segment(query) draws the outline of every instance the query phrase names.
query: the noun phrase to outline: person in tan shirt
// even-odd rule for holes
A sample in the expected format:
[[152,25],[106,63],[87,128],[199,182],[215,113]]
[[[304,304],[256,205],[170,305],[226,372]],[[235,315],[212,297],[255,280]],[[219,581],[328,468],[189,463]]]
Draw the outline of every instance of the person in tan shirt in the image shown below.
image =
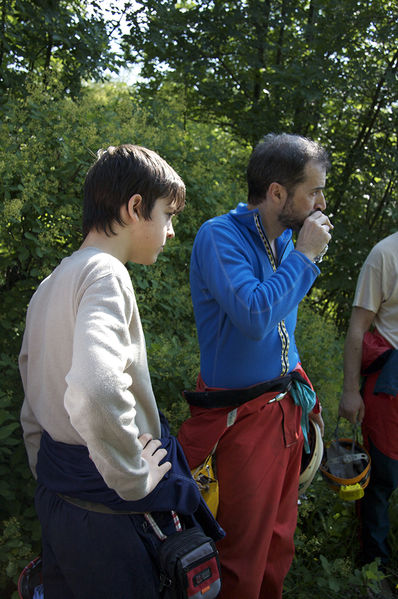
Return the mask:
[[379,557],[383,569],[387,567],[390,557],[388,538],[390,528],[388,512],[390,495],[398,485],[398,279],[398,231],[380,241],[370,252],[362,267],[357,284],[344,352],[344,381],[343,390],[338,413],[353,424],[362,423],[363,441],[372,458],[370,482],[360,503],[360,512],[363,561],[368,563]]

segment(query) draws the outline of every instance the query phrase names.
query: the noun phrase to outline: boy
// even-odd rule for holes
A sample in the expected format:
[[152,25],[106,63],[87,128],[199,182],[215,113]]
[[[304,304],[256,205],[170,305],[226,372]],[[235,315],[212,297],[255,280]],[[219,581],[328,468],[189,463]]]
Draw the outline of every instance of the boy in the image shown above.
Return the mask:
[[158,412],[148,371],[145,342],[133,289],[125,263],[153,264],[169,239],[174,237],[172,219],[185,205],[185,185],[174,170],[154,152],[138,146],[123,145],[102,151],[86,176],[83,215],[84,241],[79,249],[64,260],[39,287],[30,302],[19,363],[25,394],[21,418],[30,466],[38,482],[35,503],[42,529],[44,591],[46,599],[147,599],[158,598],[157,539],[141,513],[152,510],[160,527],[167,535],[175,531],[171,508],[189,516],[197,510],[201,498],[190,475],[174,475],[175,463],[182,460],[177,443],[168,434],[167,426]]

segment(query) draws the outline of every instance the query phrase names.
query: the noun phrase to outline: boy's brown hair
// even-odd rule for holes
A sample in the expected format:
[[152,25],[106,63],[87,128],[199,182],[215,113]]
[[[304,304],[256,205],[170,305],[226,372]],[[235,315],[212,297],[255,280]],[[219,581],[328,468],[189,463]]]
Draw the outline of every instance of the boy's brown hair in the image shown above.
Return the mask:
[[98,231],[102,230],[108,235],[114,234],[112,223],[124,224],[120,215],[120,211],[123,205],[127,206],[129,200],[133,195],[138,194],[142,196],[142,214],[145,219],[150,220],[152,210],[156,200],[160,198],[168,198],[176,213],[181,211],[185,204],[185,186],[182,180],[170,165],[155,152],[137,145],[126,144],[118,146],[111,146],[106,149],[97,151],[97,159],[87,173],[84,186],[83,225],[83,233],[84,237],[94,228]]

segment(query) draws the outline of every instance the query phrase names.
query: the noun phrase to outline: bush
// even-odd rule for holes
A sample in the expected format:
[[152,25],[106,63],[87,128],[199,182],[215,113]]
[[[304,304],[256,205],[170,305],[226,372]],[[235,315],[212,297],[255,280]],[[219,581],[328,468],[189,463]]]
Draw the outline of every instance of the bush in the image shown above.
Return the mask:
[[[246,196],[244,174],[249,148],[237,144],[216,128],[185,122],[183,110],[177,102],[162,98],[143,109],[133,91],[121,85],[88,86],[78,102],[65,97],[55,89],[32,88],[24,100],[13,99],[5,106],[0,131],[0,191],[3,201],[0,208],[0,366],[4,374],[0,402],[0,524],[0,595],[9,599],[15,587],[19,570],[40,551],[40,533],[33,507],[34,482],[27,465],[19,421],[19,414],[23,398],[17,363],[28,301],[41,280],[68,254],[80,245],[81,196],[84,176],[98,148],[128,142],[141,144],[156,150],[179,172],[187,186],[187,206],[176,222],[176,239],[169,243],[155,267],[135,266],[130,268],[147,342],[149,363],[155,394],[175,433],[188,414],[188,407],[181,395],[182,390],[194,386],[199,367],[199,353],[189,289],[189,260],[194,236],[202,222],[233,207]],[[352,506],[342,505],[319,477],[308,491],[308,500],[301,504],[296,538],[297,555],[286,583],[286,594],[299,599],[313,594],[318,597],[351,596],[349,586],[360,589],[364,581],[372,581],[373,571],[356,569],[357,544]],[[313,308],[313,296],[300,307],[296,338],[303,365],[314,385],[324,409],[326,438],[330,438],[335,425],[342,380],[342,342],[332,323]],[[398,510],[396,500],[392,505],[392,525],[398,531]],[[398,538],[392,534],[393,547],[398,555]]]
[[[368,590],[381,593],[380,584],[384,577],[378,568],[379,564],[375,562],[365,566],[361,565],[357,518],[355,502],[343,502],[318,474],[309,488],[305,497],[300,500],[298,521],[295,537],[296,552],[292,566],[286,578],[283,597],[287,599],[291,597],[295,599],[307,599],[312,596],[322,599],[332,599],[369,597]],[[392,550],[392,564],[386,575],[394,587],[398,584],[397,554]],[[396,509],[396,497],[392,504],[392,509]],[[396,521],[392,523],[392,528],[398,525]]]
[[299,307],[298,320],[295,337],[302,364],[308,375],[313,385],[323,409],[322,413],[325,424],[325,434],[326,438],[330,437],[336,425],[338,405],[341,393],[343,380],[343,354],[344,340],[339,334],[337,329],[331,320],[317,312],[310,299],[306,297]]

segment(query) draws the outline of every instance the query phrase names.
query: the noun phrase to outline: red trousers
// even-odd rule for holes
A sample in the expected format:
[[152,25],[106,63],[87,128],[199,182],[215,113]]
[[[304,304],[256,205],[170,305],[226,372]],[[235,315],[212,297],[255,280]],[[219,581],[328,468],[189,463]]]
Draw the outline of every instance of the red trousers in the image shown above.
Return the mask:
[[[218,599],[281,599],[284,579],[290,567],[294,553],[293,537],[297,521],[298,482],[301,462],[303,441],[300,424],[301,412],[288,394],[279,402],[267,403],[276,393],[267,393],[239,407],[235,423],[225,430],[217,446],[216,457],[220,496],[217,520],[226,532],[226,537],[218,543],[222,572],[222,589]],[[202,428],[202,437],[206,437],[206,427],[200,427],[201,413],[205,423],[212,415],[226,423],[225,410],[198,410],[192,409],[193,417],[183,424],[179,437],[189,458],[190,431],[195,420],[195,429]]]
[[[376,396],[373,391],[380,372],[380,371],[367,375],[363,392],[363,397],[365,405],[365,415],[362,425],[362,430],[365,447],[369,448],[369,442],[369,437],[380,452],[392,459],[398,460],[398,396],[389,395],[384,393],[378,393]],[[392,348],[391,344],[386,340],[382,336],[376,329],[375,331],[365,333],[363,342],[362,365],[363,370],[370,366],[375,359],[387,350]]]

